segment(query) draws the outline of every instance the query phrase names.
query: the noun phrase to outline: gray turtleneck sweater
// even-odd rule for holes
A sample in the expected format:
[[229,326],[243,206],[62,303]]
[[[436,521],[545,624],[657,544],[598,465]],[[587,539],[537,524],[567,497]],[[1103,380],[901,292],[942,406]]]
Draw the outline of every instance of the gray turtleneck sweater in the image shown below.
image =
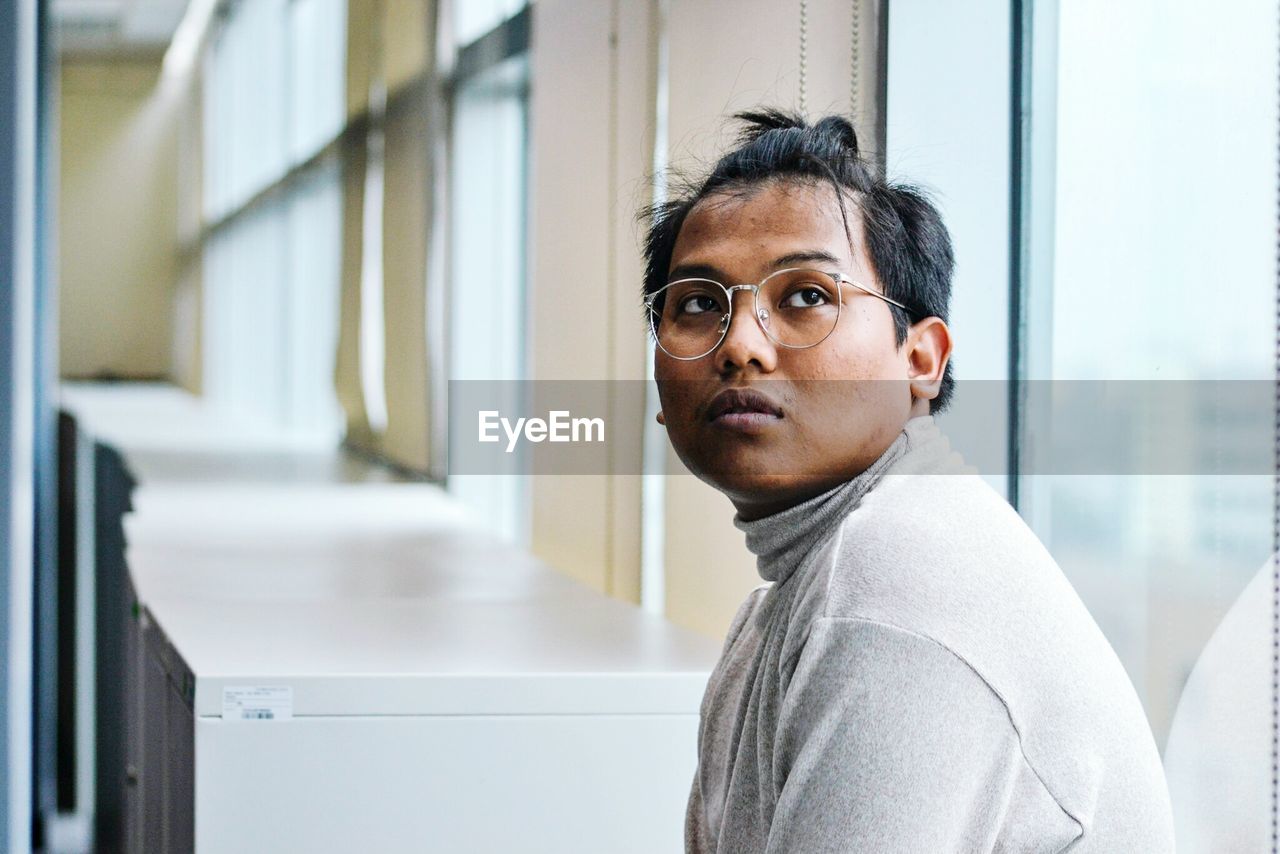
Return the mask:
[[800,505],[756,521],[736,520],[765,580],[738,610],[705,694],[698,741],[699,761],[686,814],[686,848],[690,852],[1000,852],[1172,852],[1173,844],[1169,797],[1154,739],[1134,689],[1117,657],[1053,559],[1013,509],[953,452],[931,416],[913,417],[885,453],[862,475]]

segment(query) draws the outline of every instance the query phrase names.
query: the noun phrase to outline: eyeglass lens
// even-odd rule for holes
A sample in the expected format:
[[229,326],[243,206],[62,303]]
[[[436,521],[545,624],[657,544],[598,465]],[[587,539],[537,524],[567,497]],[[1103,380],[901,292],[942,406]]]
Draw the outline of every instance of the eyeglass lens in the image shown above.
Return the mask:
[[[760,323],[768,335],[779,344],[796,348],[813,346],[832,333],[839,316],[839,291],[831,275],[816,270],[790,270],[774,274],[761,283],[755,305]],[[692,358],[704,355],[718,346],[728,328],[730,313],[729,297],[724,287],[712,280],[688,279],[669,284],[655,294],[650,318],[656,340],[667,353],[677,358]]]

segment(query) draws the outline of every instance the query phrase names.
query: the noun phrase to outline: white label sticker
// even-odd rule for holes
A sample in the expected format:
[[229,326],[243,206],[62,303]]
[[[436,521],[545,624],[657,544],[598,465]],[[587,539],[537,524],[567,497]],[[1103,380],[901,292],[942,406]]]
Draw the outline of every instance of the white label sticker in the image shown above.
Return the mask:
[[293,704],[292,688],[288,686],[254,686],[250,687],[223,687],[222,716],[224,720],[288,720],[292,718]]

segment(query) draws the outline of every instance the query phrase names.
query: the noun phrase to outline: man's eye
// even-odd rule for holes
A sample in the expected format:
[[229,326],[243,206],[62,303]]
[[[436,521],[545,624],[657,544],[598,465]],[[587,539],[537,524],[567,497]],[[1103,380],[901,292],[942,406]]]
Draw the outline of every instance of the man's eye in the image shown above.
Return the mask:
[[686,297],[682,300],[678,307],[679,314],[698,314],[706,312],[717,311],[719,308],[717,301],[711,296],[704,294],[697,294]]
[[809,308],[823,305],[830,301],[829,297],[822,289],[815,287],[808,287],[795,290],[783,300],[782,306],[789,308]]

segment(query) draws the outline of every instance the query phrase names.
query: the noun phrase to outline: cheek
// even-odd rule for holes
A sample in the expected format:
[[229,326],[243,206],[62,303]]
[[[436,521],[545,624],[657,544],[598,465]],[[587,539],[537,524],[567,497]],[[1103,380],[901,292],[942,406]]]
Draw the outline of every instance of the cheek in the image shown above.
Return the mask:
[[814,445],[833,445],[846,450],[852,436],[870,440],[884,432],[884,425],[901,418],[911,399],[903,353],[898,350],[891,317],[854,316],[858,322],[845,325],[843,317],[837,332],[815,348],[790,353],[796,359],[788,365],[788,374],[800,381],[798,390],[806,400],[803,423],[797,425]]
[[696,393],[704,380],[700,371],[698,361],[682,361],[670,358],[658,348],[655,354],[654,378],[658,388],[660,406],[664,414],[668,429],[677,428],[685,419],[686,414],[696,405]]
[[870,313],[866,307],[860,306],[849,313],[843,315],[838,328],[826,341],[812,349],[792,352],[804,362],[797,362],[797,372],[809,377],[826,380],[879,380],[902,379],[906,376],[905,363],[897,346],[892,317]]
[[672,358],[659,348],[655,348],[654,371],[654,379],[658,382],[671,382],[686,381],[701,375],[702,360],[683,361]]
[[696,363],[673,359],[660,348],[654,345],[654,380],[659,383],[683,379],[689,376],[691,365]]

